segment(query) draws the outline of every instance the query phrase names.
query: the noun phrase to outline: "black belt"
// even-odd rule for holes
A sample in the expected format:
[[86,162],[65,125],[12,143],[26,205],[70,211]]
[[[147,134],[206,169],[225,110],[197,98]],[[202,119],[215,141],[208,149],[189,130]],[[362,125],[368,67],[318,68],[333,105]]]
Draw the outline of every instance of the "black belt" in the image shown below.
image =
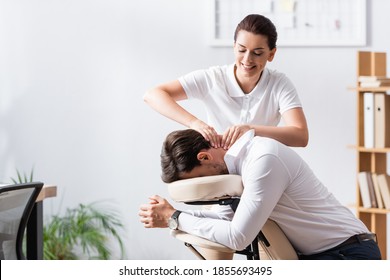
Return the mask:
[[376,242],[376,234],[370,233],[362,233],[364,234],[359,234],[352,236],[340,244],[333,248],[332,249],[332,250],[349,245],[366,241],[368,241],[372,240]]
[[311,255],[305,255],[299,254],[299,259],[305,260],[306,259],[311,260],[309,259],[313,259],[313,257],[320,255],[326,252],[329,252],[334,250],[338,250],[345,246],[349,245],[363,242],[372,240],[376,242],[376,234],[368,233],[364,233],[362,234],[358,234],[351,237],[346,240],[340,244],[333,248],[329,249],[324,252],[319,253]]

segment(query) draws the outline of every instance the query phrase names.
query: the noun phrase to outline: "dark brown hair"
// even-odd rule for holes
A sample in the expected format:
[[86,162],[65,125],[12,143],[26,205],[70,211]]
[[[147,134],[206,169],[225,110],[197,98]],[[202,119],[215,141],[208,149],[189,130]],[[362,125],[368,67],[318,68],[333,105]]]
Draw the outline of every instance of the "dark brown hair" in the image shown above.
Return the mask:
[[247,16],[238,24],[234,34],[234,41],[236,41],[239,31],[244,30],[250,32],[254,34],[263,35],[267,37],[270,50],[274,49],[276,46],[277,37],[277,33],[275,25],[267,18],[261,15],[257,14],[251,14]]
[[163,144],[161,154],[161,163],[162,173],[161,177],[164,182],[169,183],[180,179],[180,174],[183,172],[190,172],[195,167],[200,165],[200,162],[197,158],[198,153],[202,150],[206,149],[210,149],[211,145],[200,133],[192,129],[188,129],[184,130],[180,130],[172,132],[167,136]]

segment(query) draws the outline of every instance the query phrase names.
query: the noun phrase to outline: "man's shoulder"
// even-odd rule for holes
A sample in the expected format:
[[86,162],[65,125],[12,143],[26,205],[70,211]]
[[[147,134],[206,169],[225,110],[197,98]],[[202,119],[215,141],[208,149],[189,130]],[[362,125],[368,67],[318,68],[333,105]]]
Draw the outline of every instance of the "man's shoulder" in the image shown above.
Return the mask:
[[252,156],[255,158],[270,156],[269,157],[277,158],[283,162],[288,163],[292,163],[293,165],[297,164],[303,159],[297,154],[295,150],[288,146],[274,139],[266,137],[262,137],[256,136],[252,142],[250,151],[248,151],[248,156]]
[[270,154],[277,153],[279,147],[284,145],[278,141],[272,138],[259,136],[255,136],[252,141],[253,143],[252,142],[253,149],[260,151],[265,154]]
[[257,141],[263,143],[263,144],[274,145],[279,145],[279,144],[283,145],[282,143],[272,138],[268,137],[258,136],[254,136],[253,139],[253,141]]

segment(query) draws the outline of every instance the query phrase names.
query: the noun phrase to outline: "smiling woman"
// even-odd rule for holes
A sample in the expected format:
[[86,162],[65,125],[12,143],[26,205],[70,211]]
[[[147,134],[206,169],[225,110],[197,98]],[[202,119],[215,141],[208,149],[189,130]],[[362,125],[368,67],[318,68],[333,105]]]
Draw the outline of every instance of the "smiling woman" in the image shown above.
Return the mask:
[[262,35],[257,35],[248,31],[242,30],[238,34],[234,44],[234,50],[236,59],[235,68],[235,75],[238,83],[245,94],[251,93],[258,83],[265,67],[268,61],[271,62],[273,59],[276,51],[275,47],[270,49],[267,37]]
[[[303,147],[307,145],[309,136],[306,120],[296,89],[289,79],[282,73],[266,68],[267,62],[273,61],[276,51],[277,32],[273,23],[266,17],[256,14],[252,14],[245,17],[237,26],[234,36],[234,45],[235,64],[211,67],[205,70],[198,70],[185,75],[173,81],[161,84],[151,89],[144,95],[144,99],[154,110],[171,119],[201,133],[212,146],[227,149],[248,130],[254,129],[256,135],[273,138],[287,145]],[[182,107],[177,102],[186,99],[198,99],[203,102],[208,116],[208,121],[200,120]],[[282,117],[284,122],[284,126],[278,126]]]

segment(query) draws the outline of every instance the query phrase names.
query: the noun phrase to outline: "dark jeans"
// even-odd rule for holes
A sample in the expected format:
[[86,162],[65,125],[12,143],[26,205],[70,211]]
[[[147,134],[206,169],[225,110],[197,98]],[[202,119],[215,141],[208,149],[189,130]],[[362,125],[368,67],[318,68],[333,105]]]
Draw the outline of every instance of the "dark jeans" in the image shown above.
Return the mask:
[[366,241],[361,241],[351,244],[343,246],[337,246],[334,248],[328,250],[321,253],[310,255],[299,255],[299,259],[304,260],[381,260],[381,254],[379,248],[377,244],[374,240],[368,240]]

